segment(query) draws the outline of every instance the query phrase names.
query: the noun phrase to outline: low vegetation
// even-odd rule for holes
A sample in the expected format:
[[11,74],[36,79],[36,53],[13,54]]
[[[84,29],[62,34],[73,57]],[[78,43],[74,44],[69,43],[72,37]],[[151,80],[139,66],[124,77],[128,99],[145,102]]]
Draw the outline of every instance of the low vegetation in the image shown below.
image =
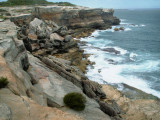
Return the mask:
[[69,93],[66,95],[65,96],[63,100],[66,105],[71,108],[77,111],[81,111],[85,109],[86,98],[82,95],[83,94],[72,92],[74,93]]
[[45,1],[47,0],[9,0],[5,2],[0,2],[0,7],[7,6],[11,6],[26,5],[47,5],[52,4],[50,5],[54,4],[52,5],[66,6],[74,6],[74,5],[68,2],[56,2],[56,3]]
[[0,88],[5,88],[9,82],[8,83],[8,79],[4,77],[0,77]]

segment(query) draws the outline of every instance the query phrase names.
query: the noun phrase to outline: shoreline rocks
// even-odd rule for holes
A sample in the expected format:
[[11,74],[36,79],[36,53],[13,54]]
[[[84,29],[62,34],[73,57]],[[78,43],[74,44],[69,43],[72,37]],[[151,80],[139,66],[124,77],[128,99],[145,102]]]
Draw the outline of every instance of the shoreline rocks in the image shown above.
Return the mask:
[[[33,120],[38,119],[42,120],[44,119],[48,120],[55,119],[69,119],[102,120],[120,120],[124,117],[120,108],[124,109],[110,94],[104,87],[97,83],[89,80],[84,74],[86,69],[87,64],[92,64],[87,59],[87,55],[83,54],[83,50],[78,47],[78,42],[71,37],[78,37],[76,38],[87,36],[92,33],[96,29],[104,29],[111,26],[109,25],[119,24],[119,19],[113,16],[113,10],[95,9],[78,9],[76,10],[72,9],[48,7],[36,7],[33,11],[32,15],[27,15],[15,17],[10,19],[18,26],[16,26],[8,20],[3,23],[0,22],[0,26],[5,29],[0,32],[1,37],[0,42],[0,75],[8,78],[9,82],[8,87],[0,90],[0,101],[8,106],[7,110],[5,105],[1,106],[8,112],[10,108],[11,114],[9,117],[14,120],[29,119]],[[85,110],[81,112],[74,111],[65,106],[63,102],[63,98],[67,93],[74,92],[72,91],[81,93],[86,97],[87,101]],[[106,51],[112,52],[116,54],[121,54],[114,49],[107,49]],[[15,109],[20,106],[22,110]],[[83,19],[88,15],[88,19]]]

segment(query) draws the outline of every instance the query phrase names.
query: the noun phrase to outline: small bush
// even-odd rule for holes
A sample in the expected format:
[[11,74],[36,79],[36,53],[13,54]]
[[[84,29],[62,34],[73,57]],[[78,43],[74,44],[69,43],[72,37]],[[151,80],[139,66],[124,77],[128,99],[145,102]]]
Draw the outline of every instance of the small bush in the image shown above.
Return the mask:
[[6,87],[8,83],[9,83],[7,78],[1,77],[0,78],[0,88],[2,88]]
[[73,92],[74,93],[69,93],[66,95],[65,96],[63,100],[66,105],[71,108],[75,110],[80,111],[84,110],[85,108],[86,99],[82,94]]

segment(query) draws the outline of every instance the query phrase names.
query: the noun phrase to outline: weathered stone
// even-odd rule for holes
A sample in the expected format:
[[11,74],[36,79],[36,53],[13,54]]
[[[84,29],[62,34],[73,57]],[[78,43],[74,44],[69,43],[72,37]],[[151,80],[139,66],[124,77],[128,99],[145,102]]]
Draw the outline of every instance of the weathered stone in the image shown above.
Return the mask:
[[71,41],[72,37],[71,35],[67,35],[66,37],[65,35],[64,41],[67,42]]
[[45,100],[42,93],[34,88],[33,87],[31,83],[31,79],[27,72],[29,65],[27,53],[22,40],[18,40],[17,37],[17,29],[15,25],[8,20],[3,23],[0,23],[0,25],[2,28],[6,28],[10,31],[4,36],[0,32],[0,37],[1,35],[3,36],[3,40],[1,40],[0,45],[0,76],[3,76],[7,78],[9,82],[8,86],[6,87],[9,88],[15,95],[26,96],[27,96],[27,91],[30,91],[31,99],[35,100],[38,103],[42,105],[46,105]]
[[[9,90],[7,89],[2,89],[4,90],[0,90],[0,101],[5,104],[0,104],[0,119],[3,120],[65,120],[81,120],[83,119],[75,115],[64,112],[56,108],[52,108],[44,106],[42,106],[38,104],[34,101],[25,96],[18,96],[14,94]],[[2,110],[4,111],[1,111]]]
[[121,27],[118,29],[124,31],[125,28],[123,27]]
[[53,44],[47,41],[46,40],[45,47],[46,49],[51,48],[53,48]]
[[64,39],[64,38],[60,36],[56,33],[54,33],[50,35],[50,40],[56,40],[63,41]]
[[114,31],[119,31],[119,28],[114,28]]
[[10,120],[11,118],[11,114],[12,116],[10,108],[8,107],[9,106],[3,103],[0,103],[0,119],[3,120]]
[[101,90],[101,85],[98,84],[98,83],[91,81],[87,80],[83,80],[82,82],[83,88],[84,93],[91,98],[97,98],[98,97],[102,99],[106,98],[106,97],[105,93]]
[[128,120],[135,120],[139,119],[144,120],[148,120],[152,119],[155,120],[159,120],[160,116],[160,104],[159,100],[147,99],[141,99],[143,98],[137,99],[130,99],[128,98],[119,91],[111,86],[107,85],[103,85],[102,88],[103,90],[107,95],[106,103],[109,100],[115,100],[115,101],[118,105],[123,113],[124,112],[125,114],[121,114],[122,118]]
[[24,14],[26,15],[23,14],[21,15],[15,16],[10,18],[11,21],[13,22],[18,26],[30,25],[28,24],[33,20],[33,16],[30,14]]
[[32,51],[36,51],[40,49],[40,46],[36,43],[32,44],[31,43],[32,49]]
[[50,40],[53,44],[55,46],[60,46],[64,39],[64,38],[60,36],[56,33],[52,33],[50,36]]
[[[37,7],[33,10],[32,15],[44,20],[53,20],[60,26],[66,26],[69,28],[84,28],[86,27],[98,29],[101,28],[105,28],[106,24],[109,25],[115,24],[119,24],[118,19],[114,17],[113,16],[113,12],[115,12],[111,9],[112,10],[96,9],[88,9],[90,8],[84,9],[86,8],[80,9],[67,9],[57,7],[56,9],[52,7],[48,8],[41,7]],[[89,19],[84,19],[84,18],[88,18]]]
[[45,44],[44,43],[40,43],[40,48],[44,48],[45,46]]
[[32,52],[32,47],[30,42],[28,38],[26,36],[23,40],[24,45],[27,51],[28,50],[30,52]]
[[52,32],[52,28],[48,26],[47,27],[47,23],[46,25],[44,21],[43,23],[43,21],[36,18],[34,18],[34,20],[30,22],[29,27],[29,34],[36,34],[39,39],[43,39],[47,37],[48,37],[48,34],[49,36]]
[[37,42],[37,35],[35,34],[28,34],[28,38],[33,41]]
[[117,114],[112,107],[104,102],[99,102],[100,108],[102,111],[110,116],[117,116]]
[[119,51],[114,48],[106,48],[101,50],[111,53],[120,54],[120,51]]

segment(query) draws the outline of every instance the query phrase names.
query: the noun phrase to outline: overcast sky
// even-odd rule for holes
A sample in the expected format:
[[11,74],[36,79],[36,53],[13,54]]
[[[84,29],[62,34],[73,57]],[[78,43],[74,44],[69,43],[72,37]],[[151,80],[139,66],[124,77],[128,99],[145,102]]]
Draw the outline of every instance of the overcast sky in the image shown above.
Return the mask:
[[[98,7],[109,8],[160,8],[160,0],[47,0],[49,1],[56,2],[65,1],[73,3],[78,5],[90,7],[96,7],[100,8]],[[2,0],[0,0],[0,1],[4,1]]]

